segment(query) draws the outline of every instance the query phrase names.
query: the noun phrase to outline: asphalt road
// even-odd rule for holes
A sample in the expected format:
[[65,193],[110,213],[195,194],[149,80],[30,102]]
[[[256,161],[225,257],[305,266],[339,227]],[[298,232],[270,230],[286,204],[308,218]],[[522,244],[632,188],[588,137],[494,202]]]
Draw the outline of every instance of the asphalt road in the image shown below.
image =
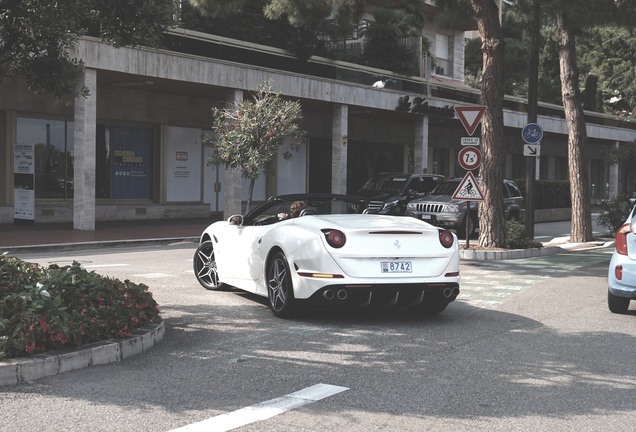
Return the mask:
[[[0,431],[169,431],[193,424],[188,430],[287,431],[515,431],[538,430],[563,431],[631,431],[636,421],[636,379],[632,370],[636,349],[636,315],[612,315],[606,307],[606,276],[609,248],[503,262],[462,263],[462,294],[441,316],[424,318],[398,311],[373,315],[312,313],[297,320],[276,320],[262,299],[235,291],[209,292],[199,286],[190,270],[195,244],[176,244],[167,246],[20,256],[32,262],[65,264],[76,260],[97,273],[148,284],[159,303],[167,326],[164,340],[152,349],[120,363],[86,368],[23,385],[0,387]],[[324,383],[337,392],[317,398],[304,395]],[[286,405],[289,400],[303,403],[292,408]],[[227,426],[231,420],[244,426]],[[216,422],[196,426],[199,421]]]

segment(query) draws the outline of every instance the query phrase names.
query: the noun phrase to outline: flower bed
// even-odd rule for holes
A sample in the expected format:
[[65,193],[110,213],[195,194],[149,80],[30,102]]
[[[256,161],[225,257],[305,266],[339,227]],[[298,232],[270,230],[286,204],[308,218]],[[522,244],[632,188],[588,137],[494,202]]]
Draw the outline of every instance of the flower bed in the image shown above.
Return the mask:
[[0,359],[17,357],[74,347],[106,339],[130,337],[135,329],[159,320],[159,308],[146,285],[104,277],[84,269],[76,262],[69,266],[52,265],[47,268],[3,254],[0,258]]

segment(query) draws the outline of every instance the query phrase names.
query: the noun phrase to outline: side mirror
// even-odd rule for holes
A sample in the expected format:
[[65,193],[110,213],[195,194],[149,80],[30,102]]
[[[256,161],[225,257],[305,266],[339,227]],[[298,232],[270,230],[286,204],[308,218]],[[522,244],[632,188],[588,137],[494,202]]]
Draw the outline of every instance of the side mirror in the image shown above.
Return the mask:
[[233,215],[229,217],[227,221],[229,225],[234,225],[239,226],[243,225],[243,216],[241,215]]

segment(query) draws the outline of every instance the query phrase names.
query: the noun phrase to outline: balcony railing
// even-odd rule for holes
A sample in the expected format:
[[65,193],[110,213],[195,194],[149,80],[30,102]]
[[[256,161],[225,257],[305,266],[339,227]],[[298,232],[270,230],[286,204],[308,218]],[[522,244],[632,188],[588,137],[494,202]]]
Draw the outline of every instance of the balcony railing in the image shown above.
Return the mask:
[[[480,90],[469,87],[462,82],[453,83],[451,79],[441,82],[423,77],[399,75],[385,70],[315,56],[307,61],[300,60],[284,50],[184,29],[172,29],[166,32],[163,43],[165,49],[177,52],[277,70],[368,86],[382,78],[390,79],[385,88],[401,91],[413,96],[430,97],[448,101],[450,106],[458,103],[480,104]],[[585,111],[586,123],[636,130],[636,119],[624,118],[602,113]],[[539,102],[537,114],[558,118],[565,118],[563,106]],[[527,112],[527,99],[505,95],[504,100],[504,109],[520,112]],[[446,69],[438,59],[436,65]]]

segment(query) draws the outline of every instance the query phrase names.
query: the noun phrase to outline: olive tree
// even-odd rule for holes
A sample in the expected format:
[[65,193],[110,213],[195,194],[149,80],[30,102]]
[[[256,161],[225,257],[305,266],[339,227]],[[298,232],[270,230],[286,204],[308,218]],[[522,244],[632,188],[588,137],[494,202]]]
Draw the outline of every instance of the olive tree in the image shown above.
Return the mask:
[[214,144],[216,149],[208,158],[208,165],[222,164],[227,168],[240,170],[243,177],[250,180],[249,184],[247,210],[251,207],[254,185],[263,170],[270,171],[281,150],[286,161],[293,156],[292,152],[298,149],[298,139],[304,135],[301,125],[302,117],[301,105],[298,101],[284,100],[280,94],[273,91],[271,81],[261,85],[251,98],[222,109],[217,108],[213,109],[213,134],[207,139]]

